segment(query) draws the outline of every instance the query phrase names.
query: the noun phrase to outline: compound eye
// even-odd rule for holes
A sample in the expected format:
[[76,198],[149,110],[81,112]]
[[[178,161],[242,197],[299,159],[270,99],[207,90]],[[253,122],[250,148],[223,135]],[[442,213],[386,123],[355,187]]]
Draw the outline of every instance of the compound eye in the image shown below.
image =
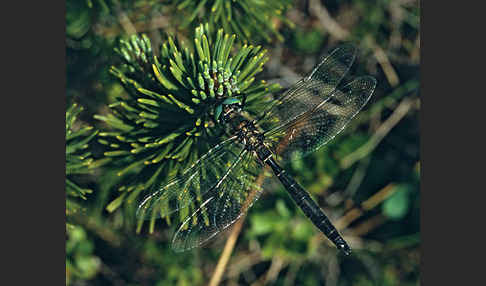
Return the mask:
[[238,103],[241,104],[241,101],[239,99],[235,98],[229,98],[225,99],[222,103],[222,104],[229,105]]

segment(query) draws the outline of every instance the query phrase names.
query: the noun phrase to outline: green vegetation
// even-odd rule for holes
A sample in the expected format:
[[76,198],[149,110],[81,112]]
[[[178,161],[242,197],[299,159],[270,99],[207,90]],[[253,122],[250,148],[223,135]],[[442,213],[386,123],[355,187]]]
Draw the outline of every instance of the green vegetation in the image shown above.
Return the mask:
[[218,26],[223,28],[227,31],[236,33],[241,38],[253,43],[261,39],[270,42],[274,36],[280,41],[283,41],[283,37],[278,31],[277,27],[283,23],[290,27],[293,27],[293,23],[283,16],[284,11],[291,6],[291,1],[287,0],[264,1],[258,0],[225,1],[223,0],[204,0],[200,1],[184,0],[171,1],[177,4],[177,10],[181,15],[182,28],[192,23],[197,23],[200,21],[208,21],[213,26]]
[[[418,285],[420,277],[420,163],[418,113],[420,109],[419,85],[420,61],[420,14],[418,1],[361,0],[327,1],[233,1],[80,0],[66,2],[67,83],[66,138],[66,284],[72,285],[207,285],[219,279],[223,285]],[[361,50],[352,71],[354,75],[372,74],[378,81],[377,89],[365,108],[338,137],[311,155],[288,163],[285,167],[312,195],[342,233],[353,249],[351,257],[343,257],[311,223],[279,184],[270,185],[249,211],[241,227],[220,235],[206,246],[185,253],[174,253],[170,248],[170,240],[179,220],[136,220],[135,211],[145,192],[161,186],[196,160],[219,140],[218,107],[224,99],[236,99],[248,95],[248,112],[258,113],[273,95],[286,88],[310,70],[325,53],[342,41],[353,41]],[[222,253],[228,237],[233,235],[238,239],[229,253]],[[218,263],[226,254],[230,254],[226,268],[218,275]]]
[[91,157],[91,153],[88,150],[88,143],[95,137],[98,132],[93,130],[93,126],[76,126],[76,118],[83,108],[76,105],[77,104],[72,104],[66,112],[66,195],[66,213],[68,216],[78,212],[81,206],[75,201],[78,199],[86,200],[86,196],[93,191],[87,188],[83,188],[77,185],[73,180],[73,176],[85,174],[89,173],[94,165]]

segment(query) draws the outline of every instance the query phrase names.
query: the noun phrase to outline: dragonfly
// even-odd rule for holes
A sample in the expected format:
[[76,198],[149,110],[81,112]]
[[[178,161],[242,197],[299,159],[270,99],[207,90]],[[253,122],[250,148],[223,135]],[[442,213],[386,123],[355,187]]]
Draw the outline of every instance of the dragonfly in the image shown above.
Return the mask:
[[228,137],[211,148],[193,164],[165,185],[149,193],[140,203],[137,210],[137,217],[145,219],[149,219],[155,215],[165,217],[192,206],[191,211],[182,220],[172,239],[172,249],[178,252],[185,251],[204,244],[240,219],[255,202],[266,187],[262,182],[262,174],[270,172],[279,180],[291,197],[309,219],[336,247],[346,255],[351,254],[351,249],[331,221],[303,187],[282,168],[280,164],[302,157],[313,152],[327,143],[343,130],[369,100],[377,84],[376,79],[371,76],[360,76],[342,86],[340,84],[355,60],[357,53],[356,46],[349,44],[344,44],[336,48],[315,67],[312,72],[289,88],[280,96],[271,100],[259,115],[245,111],[245,99],[234,97],[222,99],[214,112],[215,120],[225,128]]

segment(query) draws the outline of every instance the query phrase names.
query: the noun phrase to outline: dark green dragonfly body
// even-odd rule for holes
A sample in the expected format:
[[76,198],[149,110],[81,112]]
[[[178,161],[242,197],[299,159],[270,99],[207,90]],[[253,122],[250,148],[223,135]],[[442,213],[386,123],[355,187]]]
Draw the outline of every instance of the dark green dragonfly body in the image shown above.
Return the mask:
[[244,142],[249,150],[254,150],[262,164],[266,164],[271,167],[274,173],[292,197],[296,204],[301,208],[304,213],[333,243],[347,255],[351,252],[350,248],[324,213],[309,195],[307,191],[300,186],[296,181],[284,171],[275,160],[273,154],[265,144],[264,141],[264,137],[259,134],[254,126],[251,122],[244,121],[245,128],[241,129],[248,129],[248,131],[242,132],[239,136],[241,137],[240,141],[245,141],[247,137],[251,139],[254,135],[253,143],[249,144]]
[[261,178],[265,167],[270,168],[308,218],[341,250],[346,254],[350,254],[350,248],[325,214],[304,189],[280,167],[277,161],[288,161],[308,154],[316,150],[335,137],[369,100],[376,85],[376,80],[369,76],[359,77],[338,89],[338,85],[354,61],[357,50],[352,46],[344,45],[336,49],[315,68],[312,73],[294,85],[280,97],[276,99],[260,114],[253,118],[245,111],[244,100],[232,98],[224,101],[216,109],[215,116],[218,122],[225,127],[229,138],[214,146],[193,165],[163,187],[150,193],[141,203],[137,215],[148,219],[155,215],[166,216],[195,204],[198,206],[192,214],[188,215],[174,236],[172,243],[173,249],[182,251],[201,245],[232,224],[244,214],[258,198],[262,190]]

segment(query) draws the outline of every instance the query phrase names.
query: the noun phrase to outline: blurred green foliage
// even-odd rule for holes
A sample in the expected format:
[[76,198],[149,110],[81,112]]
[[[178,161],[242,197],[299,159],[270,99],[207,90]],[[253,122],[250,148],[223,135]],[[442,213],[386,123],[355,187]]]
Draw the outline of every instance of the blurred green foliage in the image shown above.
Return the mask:
[[[378,79],[378,86],[370,102],[340,135],[310,156],[290,162],[285,167],[311,194],[339,228],[354,250],[346,259],[317,231],[278,183],[270,183],[261,197],[250,210],[221,282],[226,285],[418,285],[420,280],[420,163],[418,114],[420,110],[419,86],[420,82],[420,10],[418,1],[392,0],[275,1],[281,8],[275,9],[264,1],[241,1],[253,7],[253,13],[243,13],[238,1],[74,0],[66,2],[67,97],[71,103],[66,110],[66,200],[68,216],[66,228],[66,285],[206,285],[213,275],[227,236],[223,234],[205,247],[178,254],[168,249],[174,228],[161,219],[150,228],[141,228],[135,217],[136,187],[161,184],[184,166],[202,154],[217,138],[199,136],[182,160],[167,158],[155,164],[145,164],[145,157],[160,155],[150,148],[140,153],[131,153],[139,139],[151,136],[154,141],[166,138],[187,123],[189,127],[172,147],[183,146],[182,141],[196,138],[197,109],[203,104],[199,88],[200,74],[205,85],[204,63],[211,67],[212,61],[204,62],[205,48],[200,53],[194,38],[201,44],[203,35],[208,39],[208,50],[213,53],[218,30],[239,35],[232,43],[231,56],[236,57],[246,42],[255,50],[254,57],[267,50],[251,76],[255,98],[277,91],[277,83],[293,83],[288,71],[303,75],[309,71],[322,55],[339,41],[352,40],[362,49],[352,70],[353,74],[371,74]],[[165,113],[150,104],[161,104],[169,93],[177,100],[170,100],[174,111]],[[150,121],[173,119],[169,128],[143,126]],[[212,18],[211,9],[217,3],[221,16]],[[138,165],[125,175],[118,173],[134,164]],[[201,22],[208,22],[208,26],[196,31]],[[227,18],[228,7],[233,9],[231,20]],[[118,152],[120,156],[107,156],[106,152]],[[153,65],[166,80],[158,78]],[[266,18],[265,22],[254,20],[256,16]],[[260,41],[278,39],[280,34],[282,41]],[[157,115],[156,120],[144,115]],[[126,203],[130,195],[134,203]],[[178,67],[183,73],[170,70]],[[191,77],[193,86],[185,80]],[[171,83],[178,90],[170,90]],[[192,98],[201,100],[197,105]],[[256,50],[257,43],[264,44]]]
[[410,203],[409,194],[411,186],[405,184],[396,186],[396,193],[386,200],[383,205],[383,211],[384,215],[394,220],[398,220],[403,218],[407,214]]
[[73,280],[90,280],[100,271],[101,261],[97,256],[93,255],[94,249],[94,243],[90,240],[88,238],[85,230],[78,226],[69,226],[67,229],[68,238],[66,242],[66,283],[69,284]]
[[89,147],[88,143],[95,137],[98,131],[93,130],[93,126],[79,126],[79,123],[76,119],[83,109],[76,104],[71,104],[66,113],[66,162],[65,166],[66,172],[66,213],[68,216],[80,211],[79,199],[86,200],[88,194],[92,192],[91,189],[80,187],[75,181],[76,176],[90,173],[95,164],[93,164],[93,158],[91,158],[91,153],[88,148]]
[[325,40],[324,35],[319,29],[313,29],[309,31],[302,29],[296,28],[293,34],[292,43],[294,46],[296,51],[306,54],[310,54],[318,52],[321,48]]
[[187,0],[175,0],[173,4],[176,4],[178,17],[181,18],[182,28],[198,22],[208,22],[212,25],[222,27],[225,31],[237,34],[242,39],[254,43],[258,42],[262,39],[269,42],[275,37],[281,42],[284,37],[279,33],[278,28],[282,23],[293,28],[293,23],[288,20],[283,14],[287,8],[291,7],[291,1],[287,0],[276,0],[272,1],[250,0],[229,1],[221,0],[203,0],[199,1]]

